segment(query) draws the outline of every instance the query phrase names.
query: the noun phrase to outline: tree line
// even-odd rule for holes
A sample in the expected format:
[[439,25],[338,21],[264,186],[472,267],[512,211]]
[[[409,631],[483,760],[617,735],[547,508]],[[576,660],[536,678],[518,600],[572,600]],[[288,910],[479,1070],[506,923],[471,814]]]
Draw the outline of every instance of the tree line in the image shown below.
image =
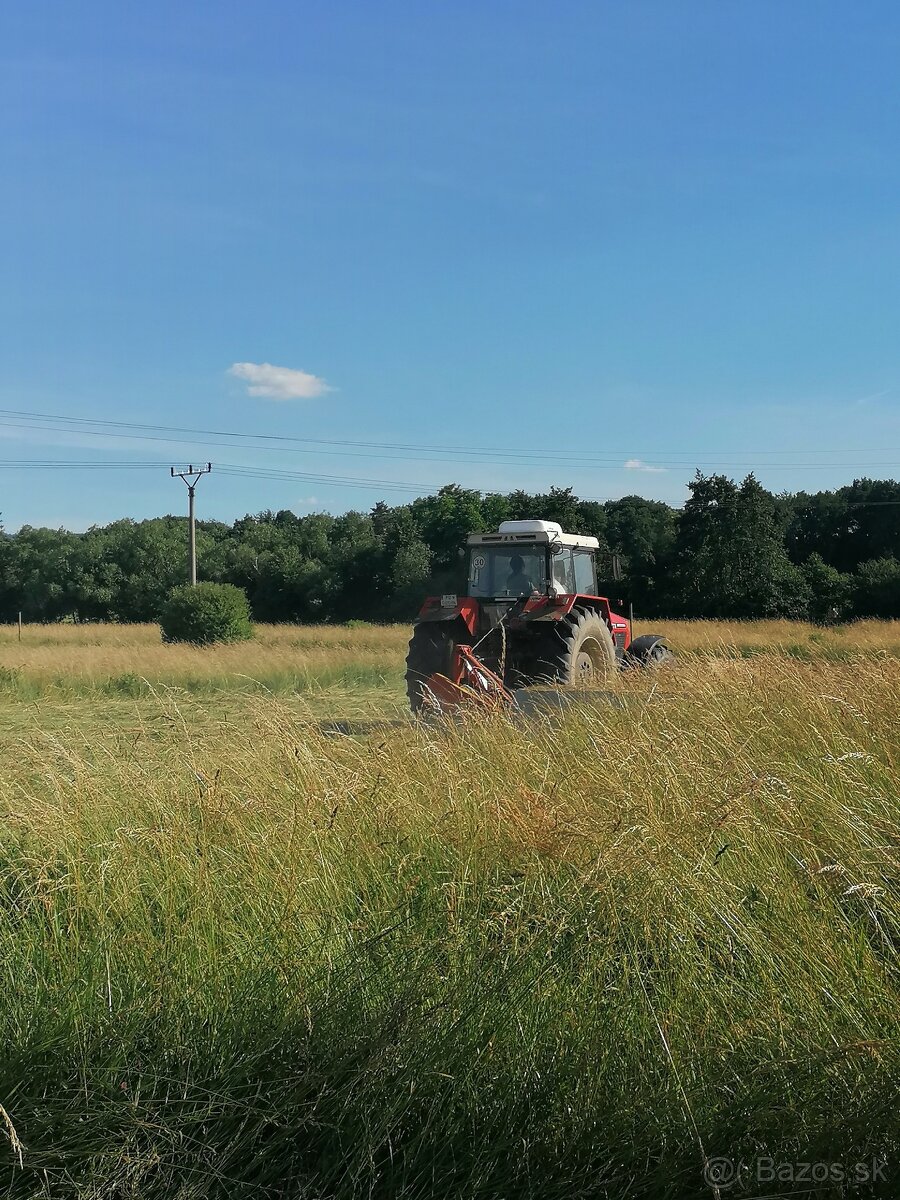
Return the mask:
[[[578,499],[570,488],[554,488],[545,494],[484,494],[453,485],[399,507],[380,502],[368,513],[296,515],[286,510],[248,515],[230,525],[212,520],[197,523],[199,578],[245,588],[255,620],[273,622],[410,621],[424,594],[464,589],[462,549],[468,532],[494,529],[506,519],[544,518],[600,539],[599,570],[605,593],[631,604],[642,617],[735,618],[790,617],[826,621],[866,616],[900,618],[900,482],[862,478],[834,491],[773,495],[751,475],[741,481],[697,472],[682,510],[634,495],[603,503]],[[124,519],[80,533],[26,526],[13,534],[0,532],[0,620],[14,620],[20,610],[25,621],[156,621],[170,589],[186,577],[186,518],[168,516],[136,522]]]

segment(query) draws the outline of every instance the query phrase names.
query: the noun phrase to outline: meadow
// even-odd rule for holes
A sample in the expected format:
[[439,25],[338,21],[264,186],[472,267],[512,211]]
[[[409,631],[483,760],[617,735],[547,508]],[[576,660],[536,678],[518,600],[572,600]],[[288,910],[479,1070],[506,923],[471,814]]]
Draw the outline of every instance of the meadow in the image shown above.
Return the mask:
[[[0,1186],[9,1197],[257,1197],[511,1200],[719,1196],[717,1159],[745,1163],[727,1195],[900,1195],[898,947],[900,943],[900,623],[869,622],[833,629],[782,623],[658,623],[681,654],[673,670],[625,675],[610,690],[551,718],[477,715],[460,722],[416,725],[406,715],[402,678],[408,627],[260,627],[255,642],[206,650],[161,645],[156,626],[50,626],[0,627],[0,965]],[[752,1164],[766,1160],[866,1166],[875,1183],[757,1182]]]

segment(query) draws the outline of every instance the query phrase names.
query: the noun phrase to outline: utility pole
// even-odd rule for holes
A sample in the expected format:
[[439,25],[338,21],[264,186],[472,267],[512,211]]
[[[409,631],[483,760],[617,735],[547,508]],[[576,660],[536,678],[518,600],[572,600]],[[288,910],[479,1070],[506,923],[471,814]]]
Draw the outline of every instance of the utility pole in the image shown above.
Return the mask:
[[195,467],[192,463],[182,468],[170,467],[171,478],[180,477],[188,487],[189,507],[188,560],[190,585],[195,586],[197,582],[195,509],[195,488],[201,476],[212,471],[212,463]]

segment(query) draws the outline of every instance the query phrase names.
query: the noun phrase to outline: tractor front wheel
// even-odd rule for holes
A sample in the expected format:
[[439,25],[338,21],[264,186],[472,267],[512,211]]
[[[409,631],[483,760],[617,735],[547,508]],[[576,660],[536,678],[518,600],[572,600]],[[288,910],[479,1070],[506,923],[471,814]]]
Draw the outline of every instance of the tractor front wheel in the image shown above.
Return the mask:
[[662,635],[643,635],[633,640],[625,656],[624,666],[628,668],[641,668],[650,669],[673,662],[675,657]]

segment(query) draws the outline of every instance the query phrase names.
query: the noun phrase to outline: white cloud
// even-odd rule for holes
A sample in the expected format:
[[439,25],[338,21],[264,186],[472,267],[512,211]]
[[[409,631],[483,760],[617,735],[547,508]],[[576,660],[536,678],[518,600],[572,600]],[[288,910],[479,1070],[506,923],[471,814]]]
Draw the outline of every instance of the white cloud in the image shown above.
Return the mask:
[[667,468],[648,464],[639,459],[629,459],[624,464],[624,469],[629,470],[640,471],[652,473],[665,473]]
[[333,390],[323,379],[305,371],[277,366],[267,363],[260,364],[244,362],[234,364],[228,369],[228,373],[246,382],[250,395],[267,397],[278,400],[305,399],[315,398]]

